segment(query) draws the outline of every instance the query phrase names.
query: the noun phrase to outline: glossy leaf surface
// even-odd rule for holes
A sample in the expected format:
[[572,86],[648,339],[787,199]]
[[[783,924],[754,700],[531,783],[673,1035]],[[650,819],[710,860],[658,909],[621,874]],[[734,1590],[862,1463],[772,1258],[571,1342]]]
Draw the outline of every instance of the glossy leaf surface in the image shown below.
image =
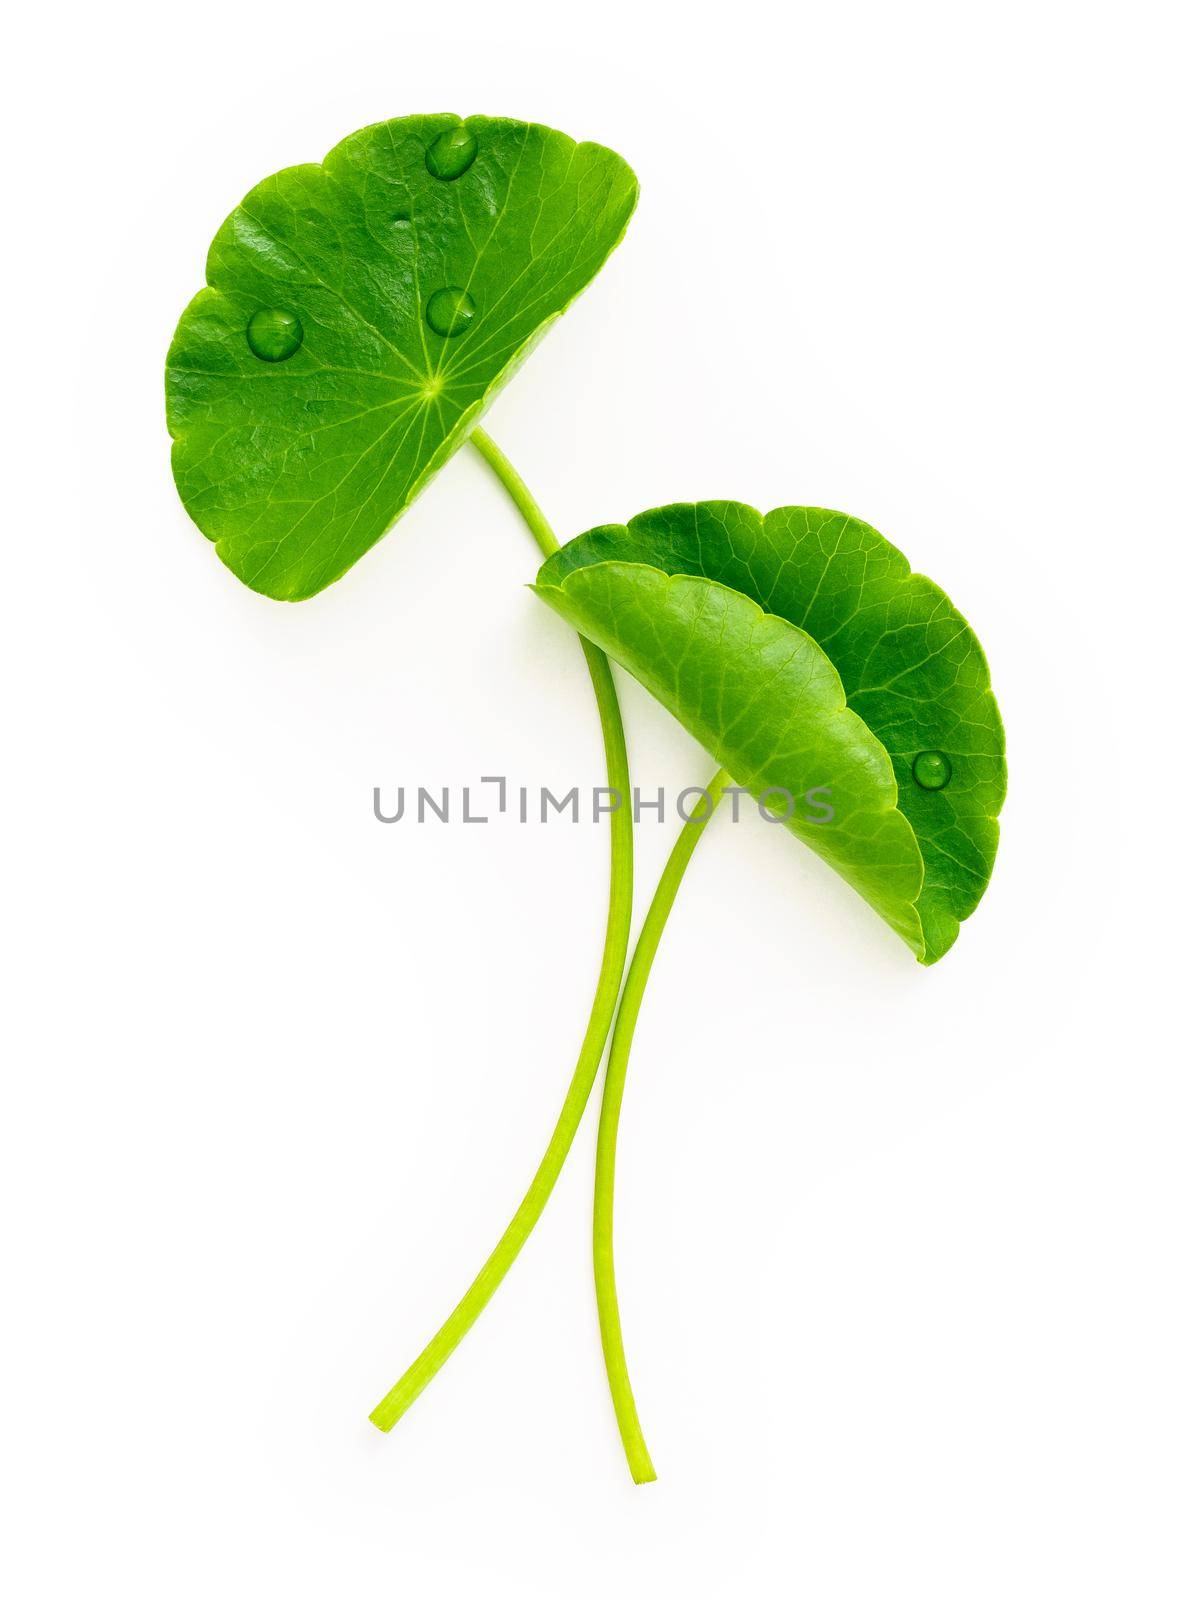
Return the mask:
[[[734,501],[662,507],[621,526],[600,527],[568,543],[539,573],[537,592],[635,674],[736,777],[755,793],[776,785],[798,796],[817,783],[831,787],[836,820],[816,830],[789,824],[867,898],[927,964],[945,954],[985,890],[994,861],[1005,785],[1004,735],[981,647],[962,616],[935,583],[911,571],[905,557],[873,528],[844,514],[803,507],[783,507],[765,515]],[[858,757],[849,773],[875,772],[881,748],[887,755],[886,807],[876,810],[879,832],[872,840],[860,835],[860,794],[824,743],[801,745],[802,729],[819,729],[792,664],[781,670],[784,655],[794,664],[827,658],[826,706],[843,693],[850,714],[837,725]],[[906,833],[918,865],[880,871],[880,841],[896,851]]]
[[536,125],[495,118],[427,115],[376,124],[345,139],[320,163],[285,169],[254,188],[221,227],[209,251],[206,286],[184,311],[168,356],[167,396],[176,483],[187,510],[234,573],[254,589],[280,599],[305,599],[335,580],[380,538],[457,447],[536,340],[594,277],[624,232],[638,195],[633,173],[614,152]]

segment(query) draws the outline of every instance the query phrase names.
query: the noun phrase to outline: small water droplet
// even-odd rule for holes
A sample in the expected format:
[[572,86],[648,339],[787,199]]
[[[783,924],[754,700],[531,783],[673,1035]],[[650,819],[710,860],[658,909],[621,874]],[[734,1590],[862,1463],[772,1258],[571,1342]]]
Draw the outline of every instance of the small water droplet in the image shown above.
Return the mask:
[[952,774],[951,764],[947,756],[939,751],[928,750],[918,753],[912,764],[912,772],[915,782],[923,789],[934,791],[943,789],[950,781]]
[[399,226],[406,225],[411,222],[411,213],[408,209],[397,210],[392,219],[394,225]]
[[443,181],[450,181],[460,177],[470,168],[478,152],[478,142],[474,133],[464,125],[443,131],[428,148],[426,154],[426,166],[431,175]]
[[292,312],[279,308],[263,308],[254,313],[246,326],[246,338],[252,353],[260,359],[272,363],[283,361],[294,355],[303,342],[304,330],[299,318]]
[[453,338],[464,332],[475,316],[475,304],[473,298],[464,288],[451,286],[440,289],[431,296],[426,309],[426,320],[433,331],[446,338]]

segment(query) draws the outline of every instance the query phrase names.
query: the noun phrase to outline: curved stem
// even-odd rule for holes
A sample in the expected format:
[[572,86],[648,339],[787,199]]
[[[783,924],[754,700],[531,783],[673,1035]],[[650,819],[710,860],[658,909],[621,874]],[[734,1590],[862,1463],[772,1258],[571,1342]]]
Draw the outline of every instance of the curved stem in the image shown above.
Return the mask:
[[[620,710],[607,657],[587,641],[581,640],[599,711],[605,749],[608,787],[620,797],[610,819],[610,880],[608,914],[600,972],[587,1027],[575,1070],[549,1143],[531,1183],[512,1220],[460,1302],[403,1376],[371,1413],[369,1418],[384,1432],[389,1431],[436,1374],[481,1313],[529,1237],[545,1207],[577,1131],[594,1082],[618,998],[628,944],[632,897],[633,847],[627,755]],[[477,428],[470,438],[512,498],[545,556],[559,547],[548,522],[513,467],[491,438]]]
[[617,1014],[605,1078],[597,1146],[593,1223],[594,1276],[604,1357],[614,1408],[629,1467],[635,1483],[652,1482],[656,1476],[637,1414],[624,1351],[615,1278],[613,1242],[613,1218],[617,1132],[630,1051],[641,1004],[659,943],[686,869],[704,830],[731,779],[723,768],[715,774],[681,830],[656,889],[634,951]]
[[543,556],[547,558],[561,548],[545,516],[511,462],[492,438],[481,428],[477,428],[470,434],[470,441],[491,468],[520,512]]

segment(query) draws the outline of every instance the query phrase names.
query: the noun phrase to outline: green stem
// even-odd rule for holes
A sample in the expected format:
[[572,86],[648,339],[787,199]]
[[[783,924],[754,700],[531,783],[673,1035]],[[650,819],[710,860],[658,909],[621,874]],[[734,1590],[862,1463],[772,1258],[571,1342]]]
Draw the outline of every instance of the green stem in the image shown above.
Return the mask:
[[[618,998],[628,944],[632,902],[633,846],[628,764],[620,710],[607,657],[587,641],[581,640],[599,711],[605,749],[608,787],[622,797],[610,820],[610,880],[607,924],[600,971],[589,1020],[573,1077],[549,1143],[531,1183],[512,1220],[460,1302],[403,1376],[371,1413],[371,1421],[387,1433],[436,1374],[481,1313],[526,1242],[543,1211],[570,1149],[591,1093]],[[506,456],[486,433],[477,428],[470,438],[515,503],[544,556],[560,548],[548,522]]]
[[561,547],[546,518],[511,462],[492,438],[478,426],[470,436],[470,440],[504,487],[525,521],[542,555],[547,558],[558,551]]
[[640,1007],[660,939],[690,859],[731,778],[722,768],[715,774],[684,825],[657,886],[631,961],[614,1026],[604,1086],[597,1146],[593,1224],[594,1275],[604,1357],[614,1408],[629,1467],[635,1483],[652,1482],[656,1476],[637,1414],[624,1351],[615,1278],[613,1242],[613,1219],[617,1131],[630,1052]]

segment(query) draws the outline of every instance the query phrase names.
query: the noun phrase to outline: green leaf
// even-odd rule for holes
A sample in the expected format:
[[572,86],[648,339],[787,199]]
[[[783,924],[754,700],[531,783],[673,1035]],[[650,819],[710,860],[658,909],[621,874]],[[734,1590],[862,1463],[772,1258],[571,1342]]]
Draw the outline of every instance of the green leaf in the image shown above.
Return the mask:
[[[943,956],[984,892],[994,862],[1005,783],[1003,731],[983,652],[963,617],[935,584],[911,571],[903,555],[873,528],[844,514],[803,507],[783,507],[765,515],[733,501],[651,510],[626,526],[600,527],[570,542],[542,567],[535,591],[630,670],[754,793],[775,785],[798,797],[815,785],[829,785],[836,819],[820,828],[789,824],[867,898],[927,964]],[[857,755],[848,769],[825,737],[830,726],[840,730],[844,755]],[[884,873],[877,858],[883,839],[896,858]],[[864,839],[863,816],[870,815],[879,831]],[[898,861],[901,839],[910,844],[903,871]],[[864,810],[868,774],[875,800]]]
[[208,253],[207,282],[180,319],[167,361],[167,405],[175,480],[187,510],[234,573],[252,588],[279,599],[305,599],[338,578],[377,541],[460,444],[539,337],[589,283],[621,238],[638,197],[634,174],[615,153],[540,126],[503,119],[426,114],[377,124],[346,138],[320,163],[285,169],[256,186],[225,222]]
[[[721,762],[737,783],[771,804],[767,789],[784,790],[794,803],[786,824],[846,878],[920,955],[924,944],[914,904],[922,882],[922,859],[911,826],[896,807],[896,789],[887,753],[858,716],[848,709],[836,670],[812,639],[781,618],[770,616],[744,594],[705,579],[622,561],[607,561],[563,574],[561,586],[540,578],[535,590],[574,626],[637,676]],[[833,821],[819,821],[828,802],[834,805]]]

